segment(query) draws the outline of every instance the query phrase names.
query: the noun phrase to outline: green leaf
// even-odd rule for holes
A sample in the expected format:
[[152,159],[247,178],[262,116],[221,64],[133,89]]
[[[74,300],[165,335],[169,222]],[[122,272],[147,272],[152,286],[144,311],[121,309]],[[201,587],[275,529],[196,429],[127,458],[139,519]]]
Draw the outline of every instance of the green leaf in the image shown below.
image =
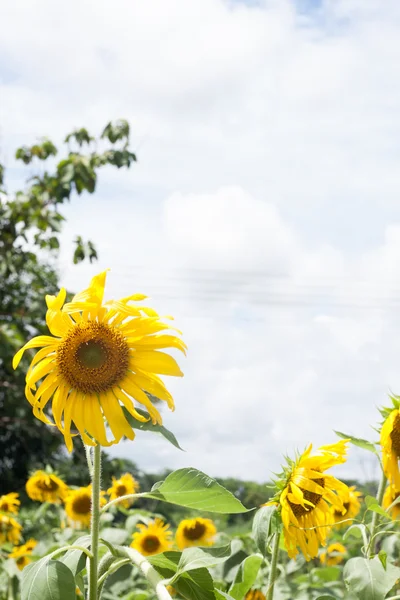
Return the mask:
[[[213,580],[211,576],[206,568],[200,568],[191,571],[182,573],[176,581],[174,581],[173,585],[180,595],[189,600],[215,600]],[[174,551],[170,551],[163,554],[146,557],[149,561],[160,574],[165,578],[171,578],[176,574],[178,566],[182,553]]]
[[328,566],[326,567],[317,567],[312,570],[312,574],[320,580],[325,582],[336,581],[340,578],[341,570],[338,566]]
[[162,435],[169,442],[178,449],[183,450],[179,444],[174,434],[162,425],[153,424],[147,412],[140,409],[136,408],[137,412],[143,416],[149,419],[147,422],[142,422],[137,420],[123,407],[124,414],[130,425],[135,429],[142,431],[148,431]]
[[389,519],[390,519],[390,515],[380,506],[375,498],[371,496],[366,496],[365,501],[366,507],[367,505],[367,510],[369,510],[377,513]]
[[[73,549],[66,552],[60,560],[63,563],[70,569],[74,576],[81,572],[86,566],[86,554],[80,550]],[[89,535],[85,535],[87,536],[82,536],[73,543],[87,548],[91,545],[91,539]]]
[[324,595],[319,596],[315,599],[318,600],[337,600],[337,597],[329,595],[324,594]]
[[378,557],[384,569],[386,570],[387,562],[387,553],[383,550],[382,550],[378,553]]
[[23,571],[21,583],[21,600],[75,600],[76,596],[75,590],[76,588],[75,580],[72,572],[65,564],[59,561],[47,560],[43,562],[43,559],[35,563],[28,565]]
[[260,555],[255,554],[247,557],[240,566],[237,574],[233,583],[228,591],[230,596],[235,600],[242,600],[253,585],[257,577],[259,569],[264,558]]
[[147,497],[190,508],[211,512],[229,514],[243,513],[248,511],[234,495],[214,480],[205,474],[193,468],[184,468],[173,472],[162,482],[153,487],[152,491],[140,494],[141,497]]
[[387,561],[386,570],[377,556],[372,559],[368,559],[359,557],[350,559],[346,564],[344,568],[344,581],[348,590],[361,600],[383,600],[388,593],[400,577],[400,569]]
[[104,528],[100,533],[101,538],[110,544],[123,545],[127,538],[128,533],[125,529],[108,527],[110,528]]
[[346,541],[349,537],[353,537],[359,539],[363,538],[364,533],[366,536],[366,528],[364,524],[352,524],[346,531],[343,536],[343,540]]
[[338,431],[334,431],[340,438],[345,439],[349,439],[352,444],[356,446],[369,451],[377,455],[378,455],[377,449],[373,443],[368,441],[361,438],[354,437]]
[[252,534],[255,540],[258,549],[265,557],[271,536],[275,533],[279,532],[281,527],[281,520],[277,511],[277,507],[272,505],[270,506],[265,506],[259,509],[256,514],[253,521]]
[[183,551],[179,561],[177,573],[182,573],[204,567],[209,568],[227,560],[231,554],[231,546],[230,544],[220,547],[203,548],[197,547],[188,548]]

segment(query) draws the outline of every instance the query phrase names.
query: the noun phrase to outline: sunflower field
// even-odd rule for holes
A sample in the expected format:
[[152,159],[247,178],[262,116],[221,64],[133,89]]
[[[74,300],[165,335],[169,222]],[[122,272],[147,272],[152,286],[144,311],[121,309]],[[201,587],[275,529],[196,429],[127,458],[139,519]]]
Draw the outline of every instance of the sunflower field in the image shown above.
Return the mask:
[[[193,468],[181,468],[145,490],[130,472],[117,472],[104,482],[101,471],[102,448],[135,437],[135,429],[164,436],[165,441],[179,448],[175,435],[164,427],[158,407],[161,400],[173,411],[175,402],[160,375],[183,376],[182,370],[168,349],[187,353],[180,331],[171,324],[171,317],[161,318],[155,310],[142,306],[145,296],[137,294],[115,301],[103,302],[107,272],[95,276],[87,288],[67,302],[65,290],[46,296],[48,334],[31,338],[14,356],[13,368],[26,368],[26,398],[32,409],[32,418],[62,433],[68,452],[77,444],[84,445],[87,461],[87,486],[74,486],[47,466],[30,474],[23,494],[11,489],[0,497],[0,600],[74,600],[78,598],[113,600],[182,599],[191,600],[353,599],[370,600],[400,597],[399,531],[395,523],[400,513],[400,399],[392,396],[390,406],[383,408],[379,442],[371,442],[337,432],[338,440],[315,449],[309,444],[304,451],[284,459],[282,469],[267,489],[261,506],[244,506],[237,496],[207,475]],[[381,479],[375,497],[347,484],[333,475],[333,468],[346,462],[352,444],[374,453],[381,467]],[[29,362],[22,356],[28,350]],[[151,509],[142,503],[152,501]]]

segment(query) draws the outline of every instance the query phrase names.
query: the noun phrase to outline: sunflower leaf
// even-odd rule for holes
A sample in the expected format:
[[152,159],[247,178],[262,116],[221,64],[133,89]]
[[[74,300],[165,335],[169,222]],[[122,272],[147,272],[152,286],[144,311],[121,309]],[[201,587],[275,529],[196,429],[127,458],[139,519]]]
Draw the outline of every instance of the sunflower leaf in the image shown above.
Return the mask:
[[[205,568],[198,568],[188,572],[184,572],[174,581],[173,586],[177,590],[178,594],[187,600],[215,600],[214,587],[213,581],[209,571]],[[152,564],[162,577],[170,579],[175,576],[182,553],[174,551],[168,551],[162,554],[147,557],[148,561]]]
[[361,448],[369,451],[377,455],[378,455],[378,453],[374,443],[368,441],[364,439],[355,437],[338,431],[334,431],[338,437],[342,438],[343,439],[347,439],[354,445]]
[[227,514],[243,513],[248,511],[236,497],[217,482],[202,472],[192,468],[182,468],[170,474],[165,480],[155,485],[151,491],[139,494],[142,497],[147,497],[190,508],[211,512]]
[[243,598],[251,588],[256,580],[260,567],[263,561],[263,557],[257,553],[249,556],[242,562],[236,575],[235,579],[228,592],[231,597],[235,600],[242,600]]
[[389,519],[391,518],[389,514],[380,506],[376,498],[375,498],[371,496],[366,496],[365,501],[366,507],[367,505],[367,510],[369,510],[377,513]]
[[41,560],[27,566],[23,571],[21,583],[21,600],[75,600],[76,596],[76,586],[74,576],[72,572],[64,563],[54,560]]
[[199,568],[205,567],[209,568],[227,560],[231,555],[231,544],[219,547],[204,548],[196,547],[186,548],[182,553],[178,565],[177,575],[189,571]]
[[[67,551],[64,556],[59,559],[63,563],[70,569],[74,576],[75,576],[79,573],[85,568],[86,564],[87,555],[82,551],[77,549],[73,549]],[[74,545],[78,545],[89,549],[91,542],[91,537],[88,535],[82,536],[75,540]]]
[[279,516],[275,505],[271,505],[269,506],[264,506],[259,509],[256,514],[253,521],[252,533],[258,549],[262,553],[265,558],[266,555],[270,539],[273,534],[279,532],[281,528],[281,520]]
[[174,446],[179,449],[183,451],[183,448],[179,444],[174,434],[169,430],[163,426],[157,424],[153,424],[147,412],[136,408],[137,412],[149,420],[145,422],[140,421],[136,419],[123,407],[123,409],[125,416],[132,428],[137,429],[141,431],[149,431],[158,434],[162,436]]
[[400,577],[400,569],[387,561],[386,570],[379,559],[376,555],[373,559],[369,559],[358,557],[350,559],[345,565],[343,575],[346,586],[350,593],[363,600],[383,600]]

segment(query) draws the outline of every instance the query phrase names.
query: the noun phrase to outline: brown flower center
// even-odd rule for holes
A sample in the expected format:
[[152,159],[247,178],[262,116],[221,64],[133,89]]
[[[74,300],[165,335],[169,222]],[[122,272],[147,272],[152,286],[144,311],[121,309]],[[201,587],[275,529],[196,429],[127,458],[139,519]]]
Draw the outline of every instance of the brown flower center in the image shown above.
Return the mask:
[[81,495],[74,499],[72,505],[73,511],[78,514],[87,515],[91,510],[91,499],[89,495]]
[[123,379],[128,369],[129,357],[129,348],[124,337],[117,329],[106,324],[94,322],[79,323],[72,328],[65,338],[60,344],[57,350],[57,364],[60,372],[72,388],[84,393],[99,393],[109,390]]
[[145,551],[149,553],[154,553],[158,550],[160,546],[160,542],[157,536],[153,535],[149,535],[144,538],[142,542],[142,546]]
[[125,485],[121,484],[119,484],[118,486],[117,484],[116,492],[117,496],[122,496],[127,494],[127,490]]
[[57,490],[59,488],[59,484],[51,478],[48,480],[38,480],[36,483],[37,488],[38,488],[42,491],[52,492]]
[[335,510],[334,515],[335,513],[335,517],[342,517],[344,518],[347,514],[350,506],[350,502],[342,503],[345,510],[345,512],[342,512],[338,510]]
[[[298,504],[293,503],[289,500],[287,500],[295,516],[298,518],[310,513],[317,505],[321,501],[322,495],[300,488],[303,493],[304,499],[312,503],[315,506],[306,505],[307,509]],[[313,479],[314,482],[324,488],[324,478]]]
[[184,529],[183,533],[185,538],[192,541],[200,539],[204,534],[206,530],[206,526],[200,522],[196,520],[194,526],[188,526],[184,527]]
[[0,510],[2,510],[4,512],[9,512],[9,504],[6,502],[4,502],[0,504]]
[[391,432],[390,436],[392,443],[392,448],[399,459],[400,455],[400,415],[398,414],[397,414],[394,421],[393,426],[392,432]]

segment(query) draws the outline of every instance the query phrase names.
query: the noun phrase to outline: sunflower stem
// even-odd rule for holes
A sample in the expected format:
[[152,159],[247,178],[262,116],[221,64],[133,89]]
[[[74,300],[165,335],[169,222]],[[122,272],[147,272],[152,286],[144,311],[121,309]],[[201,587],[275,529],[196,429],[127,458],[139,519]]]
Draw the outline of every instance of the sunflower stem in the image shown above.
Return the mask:
[[280,537],[280,532],[274,534],[273,541],[272,549],[271,566],[268,581],[268,586],[266,600],[273,600],[274,588],[275,583],[277,576],[277,569],[279,549]]
[[100,505],[100,488],[101,466],[101,449],[100,445],[95,445],[93,453],[93,470],[91,474],[92,482],[92,504],[91,527],[91,550],[93,557],[90,561],[89,586],[89,593],[88,600],[98,600],[98,559],[99,537]]
[[[370,537],[370,541],[368,549],[368,558],[370,558],[374,555],[375,545],[374,535],[378,522],[379,515],[375,512],[373,512],[371,523]],[[382,476],[379,485],[376,497],[377,501],[380,507],[382,504],[383,498],[386,486],[387,480],[386,476],[384,472],[382,472]]]

